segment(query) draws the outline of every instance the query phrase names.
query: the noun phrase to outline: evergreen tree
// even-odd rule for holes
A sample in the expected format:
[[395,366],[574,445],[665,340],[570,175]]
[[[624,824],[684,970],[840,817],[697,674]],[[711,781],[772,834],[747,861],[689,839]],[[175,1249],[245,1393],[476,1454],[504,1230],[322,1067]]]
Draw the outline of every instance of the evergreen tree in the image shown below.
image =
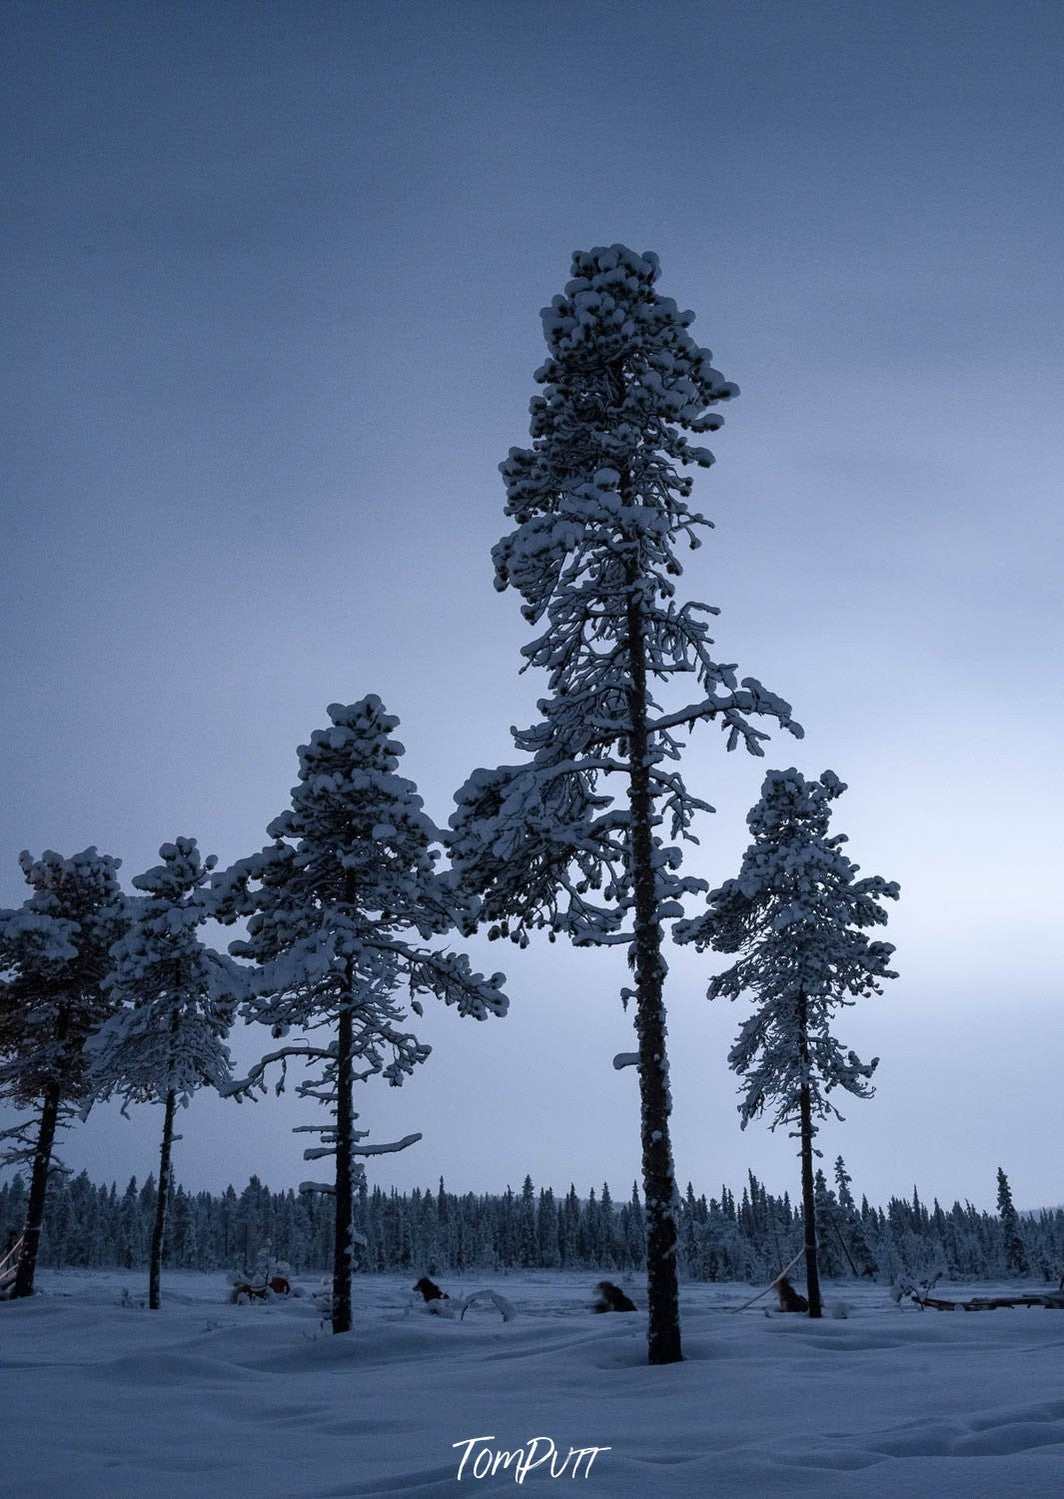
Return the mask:
[[0,1094],[19,1108],[34,1109],[34,1117],[0,1133],[8,1143],[3,1162],[32,1162],[22,1246],[12,1296],[32,1295],[56,1132],[70,1123],[86,1100],[85,1040],[108,1016],[116,1003],[103,986],[111,965],[110,948],[122,935],[126,927],[125,900],[116,878],[120,861],[89,848],[68,858],[48,850],[37,861],[25,850],[18,861],[33,893],[20,908],[0,911]]
[[444,1187],[444,1179],[441,1175],[436,1196],[436,1212],[439,1249],[438,1257],[441,1264],[450,1264],[452,1255],[453,1231],[450,1199]]
[[843,1157],[839,1155],[836,1159],[834,1165],[834,1174],[836,1185],[837,1198],[840,1209],[849,1214],[856,1210],[856,1205],[852,1193],[852,1179],[847,1171]]
[[601,1254],[601,1231],[598,1205],[595,1188],[591,1187],[587,1201],[583,1208],[578,1234],[579,1253],[584,1264],[598,1267]]
[[537,1255],[536,1264],[544,1268],[557,1268],[561,1263],[558,1210],[552,1189],[548,1187],[540,1190],[537,1208]]
[[219,1088],[230,1079],[230,1058],[224,1042],[243,980],[234,963],[209,950],[196,935],[207,914],[202,890],[216,859],[201,861],[195,839],[181,837],[160,847],[161,864],[133,878],[133,886],[146,894],[135,906],[130,929],[112,950],[114,968],[103,984],[119,1008],[86,1044],[91,1057],[88,1083],[97,1097],[122,1096],[124,1113],[132,1101],[163,1104],[158,1192],[149,1266],[149,1309],[160,1307],[160,1275],[168,1201],[175,1109],[188,1106],[192,1093],[205,1083]]
[[831,771],[809,782],[794,768],[766,774],[760,800],[746,818],[755,839],[744,854],[740,875],[708,894],[708,911],[698,919],[678,924],[676,938],[727,953],[742,953],[738,962],[710,980],[709,998],[751,993],[758,1009],[742,1026],[728,1060],[743,1082],[740,1110],[743,1127],[769,1107],[774,1110],[772,1125],[796,1125],[800,1146],[807,1285],[810,1317],[821,1316],[813,1164],[816,1120],[839,1113],[828,1097],[837,1086],[860,1098],[872,1095],[871,1078],[878,1060],[866,1065],[853,1052],[845,1053],[830,1031],[835,1012],[861,996],[881,992],[881,980],[896,976],[887,966],[894,946],[869,940],[864,929],[887,922],[881,898],[898,898],[898,886],[879,877],[856,878],[858,868],[840,851],[846,835],[829,835],[830,804],[847,788]]
[[645,1246],[646,1240],[645,1221],[642,1202],[639,1193],[638,1182],[634,1181],[630,1200],[628,1206],[628,1219],[626,1239],[628,1262],[633,1267],[643,1268],[645,1259]]
[[505,1191],[497,1203],[495,1245],[501,1263],[507,1268],[513,1268],[516,1262],[518,1235],[516,1216],[516,1200],[512,1189],[508,1184]]
[[250,1277],[269,1237],[269,1192],[257,1175],[253,1174],[238,1200],[234,1223],[234,1248],[239,1257],[241,1270],[246,1278]]
[[859,1212],[851,1190],[852,1180],[846,1169],[844,1161],[840,1154],[835,1161],[834,1170],[840,1215],[846,1226],[849,1243],[847,1254],[852,1257],[851,1262],[856,1274],[866,1277],[874,1277],[878,1269],[864,1231],[863,1214]]
[[818,1268],[821,1274],[833,1278],[845,1273],[847,1266],[855,1276],[856,1266],[842,1236],[838,1216],[838,1204],[834,1193],[829,1189],[823,1169],[816,1169],[814,1176],[814,1200],[817,1226]]
[[[719,721],[730,748],[740,741],[757,755],[764,736],[747,715],[768,715],[799,734],[786,703],[711,658],[705,605],[676,602],[674,580],[682,571],[675,550],[683,537],[695,548],[706,521],[687,506],[693,480],[678,471],[686,465],[709,466],[713,456],[685,436],[716,430],[722,419],[709,409],[737,393],[686,332],[694,317],[657,293],[658,258],[617,245],[574,255],[571,281],[542,316],[550,355],[535,376],[545,391],[532,401],[531,448],[512,449],[502,468],[514,530],[494,547],[495,586],[520,591],[525,619],[544,631],[522,651],[527,665],[547,670],[549,696],[539,702],[541,721],[514,736],[524,763],[477,771],[458,794],[451,851],[459,875],[483,897],[492,932],[525,945],[534,927],[568,935],[577,944],[618,944],[627,948],[635,1001],[647,1242],[650,1363],[668,1363],[682,1358],[676,1281],[676,1190],[670,1142],[662,922],[683,912],[677,898],[704,885],[679,874],[680,854],[659,831],[667,821],[672,839],[690,837],[692,819],[708,805],[689,793],[678,770],[683,732],[700,722]],[[683,678],[692,681],[696,700],[666,712],[654,694]],[[614,806],[610,778],[620,779],[623,802]]]
[[1020,1225],[1019,1216],[1014,1206],[1009,1182],[1003,1170],[1000,1166],[997,1170],[997,1206],[1004,1240],[1006,1265],[1010,1274],[1024,1276],[1031,1273]]
[[353,1084],[379,1073],[397,1087],[430,1050],[401,1026],[407,1016],[395,996],[400,983],[408,987],[415,1013],[420,1013],[419,994],[431,993],[477,1019],[506,1012],[501,973],[488,978],[472,971],[464,955],[420,946],[410,935],[424,940],[470,922],[470,911],[457,900],[451,882],[436,871],[438,832],[425,814],[413,783],[395,774],[403,746],[390,736],[398,724],[375,695],[353,705],[329,707],[331,727],[316,731],[299,751],[299,784],[292,791],[292,806],[268,826],[273,844],[215,878],[216,912],[223,922],[248,916],[247,939],[231,943],[230,952],[258,964],[246,1017],[268,1025],[278,1040],[290,1032],[326,1027],[328,1039],[294,1041],[268,1054],[231,1091],[240,1097],[265,1086],[263,1074],[272,1063],[281,1064],[280,1090],[292,1059],[316,1069],[298,1083],[298,1093],[325,1103],[335,1116],[332,1125],[300,1127],[321,1134],[323,1143],[305,1152],[305,1158],[335,1157],[335,1181],[326,1188],[335,1199],[333,1332],[350,1329],[354,1194],[363,1168],[356,1158],[406,1148],[419,1134],[388,1144],[360,1145],[367,1132],[354,1128]]
[[136,1178],[132,1176],[120,1203],[120,1220],[118,1232],[119,1264],[122,1268],[132,1269],[142,1266],[147,1260],[149,1251],[147,1232],[140,1210],[139,1193]]
[[599,1249],[596,1264],[603,1269],[617,1268],[614,1250],[614,1208],[608,1184],[603,1182],[599,1204],[599,1220],[600,1224]]
[[580,1247],[579,1240],[581,1213],[579,1201],[574,1184],[572,1182],[564,1199],[560,1213],[561,1256],[563,1265],[570,1268],[578,1264],[580,1259]]
[[522,1187],[522,1192],[518,1218],[516,1263],[523,1268],[528,1268],[537,1264],[538,1256],[538,1246],[534,1186],[530,1175],[526,1174]]
[[219,1250],[224,1264],[230,1265],[236,1242],[239,1203],[235,1189],[230,1182],[222,1196],[219,1217]]
[[925,1229],[928,1225],[928,1216],[926,1210],[920,1200],[917,1188],[914,1183],[912,1202],[912,1217],[914,1225],[919,1229]]

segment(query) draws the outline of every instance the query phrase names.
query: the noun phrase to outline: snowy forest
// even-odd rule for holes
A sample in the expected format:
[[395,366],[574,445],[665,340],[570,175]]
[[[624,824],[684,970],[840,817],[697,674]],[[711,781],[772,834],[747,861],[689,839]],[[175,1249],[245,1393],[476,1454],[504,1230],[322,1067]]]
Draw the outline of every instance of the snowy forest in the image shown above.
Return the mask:
[[[414,782],[400,775],[399,720],[376,693],[327,707],[328,721],[298,747],[298,781],[259,850],[222,869],[185,834],[159,847],[159,863],[120,887],[117,858],[96,851],[20,855],[29,898],[0,916],[0,1094],[29,1115],[4,1133],[7,1162],[28,1169],[0,1198],[15,1260],[0,1293],[32,1295],[36,1264],[149,1263],[149,1306],[159,1309],[161,1266],[226,1266],[265,1254],[332,1271],[332,1331],[350,1331],[355,1269],[580,1266],[646,1270],[650,1364],[681,1360],[677,1277],[766,1279],[803,1255],[810,1317],[821,1316],[820,1274],[1060,1272],[1060,1214],[1019,1227],[1002,1177],[999,1221],[963,1208],[855,1205],[841,1161],[833,1188],[816,1167],[819,1121],[841,1117],[836,1097],[870,1098],[878,1059],[862,1060],[835,1035],[839,1015],[895,978],[892,944],[870,938],[900,894],[896,881],[859,873],[830,822],[847,785],[832,771],[768,770],[747,821],[751,840],[737,874],[714,888],[683,865],[709,803],[681,768],[692,734],[723,733],[723,745],[763,759],[770,732],[804,737],[787,701],[715,654],[709,628],[717,606],[679,597],[680,551],[696,551],[711,523],[690,505],[695,470],[715,461],[700,439],[723,425],[718,408],[739,394],[687,331],[696,316],[658,292],[658,256],[615,245],[574,254],[570,280],[541,315],[549,357],[535,373],[529,448],[511,448],[501,467],[510,530],[492,549],[495,589],[519,594],[523,619],[539,633],[520,652],[546,685],[531,726],[512,730],[513,762],[469,772],[446,830],[428,818]],[[412,1027],[430,998],[475,1021],[502,1022],[509,1004],[504,972],[480,973],[455,943],[480,931],[521,951],[538,938],[624,951],[632,979],[618,997],[633,1021],[635,1048],[613,1060],[637,1073],[642,1177],[630,1202],[616,1208],[608,1193],[487,1197],[369,1192],[363,1161],[409,1147],[419,1135],[372,1143],[356,1125],[358,1090],[374,1077],[398,1087],[430,1058]],[[751,1181],[740,1200],[680,1194],[671,1148],[665,954],[671,940],[734,960],[707,978],[707,997],[753,1001],[728,1059],[740,1082],[742,1128],[763,1117],[799,1140],[798,1210]],[[254,1181],[240,1197],[171,1192],[175,1115],[204,1086],[236,1100],[284,1087],[292,1070],[295,1094],[313,1104],[304,1159],[331,1164],[327,1177],[275,1198]],[[161,1106],[157,1185],[118,1193],[56,1171],[56,1138],[108,1098]],[[273,1043],[243,1077],[234,1076],[226,1038],[239,1016]],[[240,931],[221,953],[205,941],[219,925]]]
[[441,1499],[565,1479],[606,1499],[1064,1499],[1064,1206],[1060,898],[1064,507],[1060,313],[1062,0],[506,3],[424,0],[16,0],[4,7],[6,357],[0,883],[0,1499]]
[[[561,1197],[525,1178],[521,1191],[481,1195],[429,1189],[402,1193],[364,1186],[356,1196],[355,1219],[361,1241],[355,1267],[357,1272],[452,1273],[542,1269],[643,1272],[645,1257],[644,1217],[637,1185],[628,1201],[614,1202],[607,1185],[579,1197],[574,1185]],[[998,1214],[977,1211],[970,1203],[926,1206],[915,1189],[910,1199],[891,1198],[885,1209],[855,1201],[844,1162],[838,1159],[831,1188],[817,1172],[821,1267],[828,1278],[924,1279],[940,1274],[965,1281],[1029,1276],[1056,1285],[1064,1259],[1064,1208],[1018,1215],[1003,1171],[998,1174]],[[333,1202],[319,1195],[273,1192],[254,1177],[239,1195],[231,1185],[221,1196],[175,1188],[162,1252],[165,1267],[250,1274],[266,1261],[284,1261],[296,1272],[329,1270],[335,1229]],[[787,1195],[773,1196],[751,1173],[738,1196],[725,1186],[708,1199],[688,1185],[679,1210],[680,1268],[685,1279],[767,1283],[801,1242],[801,1222]],[[154,1181],[96,1187],[84,1173],[57,1181],[39,1259],[47,1267],[113,1267],[141,1272],[146,1265],[157,1198]],[[26,1183],[18,1176],[0,1188],[0,1247],[20,1232],[25,1214]]]

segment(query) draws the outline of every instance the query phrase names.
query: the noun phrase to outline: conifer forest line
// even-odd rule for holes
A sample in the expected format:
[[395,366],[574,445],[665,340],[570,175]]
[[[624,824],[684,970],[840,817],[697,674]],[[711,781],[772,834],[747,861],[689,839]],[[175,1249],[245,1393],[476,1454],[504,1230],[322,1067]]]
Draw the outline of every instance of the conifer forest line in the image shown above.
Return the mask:
[[[359,1194],[354,1212],[362,1243],[355,1254],[355,1273],[492,1272],[527,1269],[643,1271],[645,1238],[642,1208],[636,1189],[627,1201],[615,1201],[606,1185],[580,1196],[574,1186],[561,1196],[526,1179],[521,1190],[494,1194],[457,1193],[444,1188],[400,1192],[376,1186]],[[821,1258],[828,1278],[922,1279],[940,1273],[953,1280],[976,1280],[1023,1276],[1056,1284],[1064,1270],[1064,1207],[1021,1215],[1013,1208],[1006,1178],[999,1178],[999,1213],[993,1214],[956,1201],[951,1207],[892,1196],[885,1208],[855,1201],[844,1165],[837,1161],[833,1187],[818,1173],[818,1217],[822,1223]],[[255,1176],[239,1194],[231,1185],[221,1194],[173,1189],[163,1260],[171,1269],[253,1271],[268,1260],[287,1262],[294,1272],[326,1271],[331,1263],[334,1205],[326,1196],[271,1190]],[[767,1283],[802,1245],[802,1219],[787,1195],[774,1196],[750,1173],[739,1194],[724,1186],[711,1198],[688,1187],[678,1211],[681,1274],[687,1279]],[[42,1237],[40,1263],[53,1268],[106,1266],[139,1270],[146,1267],[156,1201],[154,1178],[120,1188],[92,1183],[86,1172],[57,1178],[51,1187],[52,1205]],[[18,1174],[0,1186],[0,1246],[19,1233],[25,1213],[26,1182]]]

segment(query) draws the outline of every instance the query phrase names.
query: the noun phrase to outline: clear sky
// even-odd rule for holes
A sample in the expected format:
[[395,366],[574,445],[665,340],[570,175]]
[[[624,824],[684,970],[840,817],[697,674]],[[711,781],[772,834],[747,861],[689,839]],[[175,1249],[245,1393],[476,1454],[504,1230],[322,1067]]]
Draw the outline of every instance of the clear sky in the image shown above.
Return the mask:
[[[903,886],[889,929],[901,977],[839,1025],[843,1039],[881,1060],[877,1095],[821,1137],[873,1201],[912,1190],[990,1205],[1000,1163],[1021,1207],[1062,1202],[1061,810],[1061,290],[1064,7],[1056,0],[912,0],[518,3],[59,3],[7,4],[0,100],[8,154],[2,210],[5,396],[2,903],[22,902],[17,851],[100,846],[135,875],[178,833],[228,862],[258,848],[295,779],[297,745],[326,722],[325,704],[377,692],[402,720],[405,768],[442,824],[469,769],[509,757],[509,724],[532,721],[539,684],[516,673],[525,630],[515,596],[492,591],[489,549],[507,527],[497,462],[527,435],[527,406],[543,347],[538,311],[567,280],[571,250],[620,240],[661,255],[663,292],[699,313],[693,332],[740,388],[695,499],[718,526],[684,579],[689,595],[720,605],[719,654],[793,702],[807,740],[775,739],[764,762],[726,753],[715,733],[696,740],[686,767],[692,788],[717,805],[692,865],[714,883],[735,873],[765,766],[833,767],[852,787],[835,814],[860,865]],[[378,1139],[423,1129],[421,1145],[372,1166],[372,1180],[488,1191],[521,1181],[627,1192],[638,1171],[637,1083],[610,1060],[632,1044],[619,955],[478,944],[480,965],[508,970],[511,1016],[477,1026],[446,1013],[425,1016],[434,1057],[402,1090],[366,1086],[361,1118]],[[776,1190],[796,1186],[794,1143],[756,1124],[740,1135],[726,1054],[741,1013],[703,999],[709,959],[677,952],[669,981],[677,1176],[711,1193],[753,1169]],[[310,1104],[200,1100],[184,1117],[175,1168],[190,1188],[305,1176],[293,1122],[314,1122]],[[158,1113],[141,1108],[131,1124],[102,1109],[68,1141],[66,1160],[102,1179],[147,1175],[157,1154]]]

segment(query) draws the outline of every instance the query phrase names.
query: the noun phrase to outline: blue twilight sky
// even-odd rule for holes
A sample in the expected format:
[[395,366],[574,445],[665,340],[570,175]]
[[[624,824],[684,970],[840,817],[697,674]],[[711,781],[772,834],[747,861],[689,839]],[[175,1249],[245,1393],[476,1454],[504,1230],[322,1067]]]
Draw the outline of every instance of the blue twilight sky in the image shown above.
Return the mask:
[[[765,766],[833,767],[852,787],[835,815],[862,867],[902,882],[890,929],[901,978],[844,1018],[842,1038],[880,1061],[878,1096],[823,1132],[825,1157],[845,1154],[857,1191],[993,1200],[995,1166],[1005,1165],[1021,1207],[1064,1201],[1059,1155],[1064,1028],[1058,948],[1061,845],[1061,290],[1064,7],[1056,0],[890,0],[423,3],[61,3],[8,1],[2,61],[5,402],[2,902],[23,900],[17,851],[99,845],[135,875],[179,832],[228,862],[257,848],[295,779],[295,746],[325,722],[325,704],[377,691],[403,722],[404,766],[441,824],[468,770],[509,756],[508,725],[531,720],[539,684],[515,673],[526,633],[515,597],[492,591],[489,548],[506,527],[497,462],[526,436],[532,373],[544,355],[538,311],[567,280],[571,250],[620,240],[661,255],[663,292],[699,313],[693,332],[741,389],[695,497],[719,527],[686,574],[688,594],[720,605],[719,652],[793,702],[808,739],[772,741],[764,763],[726,753],[713,732],[692,746],[687,777],[717,808],[691,864],[714,883],[735,872]],[[485,1190],[521,1182],[627,1190],[638,1171],[636,1082],[609,1062],[632,1044],[619,955],[480,945],[480,964],[508,969],[511,1017],[479,1026],[446,1013],[425,1016],[434,1057],[401,1091],[367,1085],[361,1115],[378,1140],[421,1128],[421,1145],[372,1166],[373,1180]],[[776,1190],[796,1184],[792,1143],[756,1124],[741,1136],[726,1054],[741,1013],[702,998],[709,962],[684,951],[669,976],[677,1174],[703,1191],[741,1182],[749,1165]],[[177,1174],[191,1187],[296,1182],[306,1173],[291,1125],[314,1115],[286,1098],[253,1106],[197,1100],[184,1119]],[[144,1108],[129,1123],[102,1109],[69,1142],[67,1161],[103,1180],[152,1170],[159,1119]]]

